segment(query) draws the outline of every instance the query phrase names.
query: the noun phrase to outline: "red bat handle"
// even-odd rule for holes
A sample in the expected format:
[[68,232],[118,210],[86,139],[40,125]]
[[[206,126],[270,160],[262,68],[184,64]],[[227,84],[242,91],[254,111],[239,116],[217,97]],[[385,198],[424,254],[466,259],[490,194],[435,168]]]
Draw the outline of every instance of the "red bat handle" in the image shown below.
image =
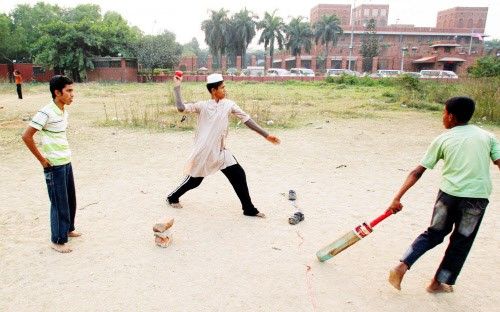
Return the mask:
[[370,222],[370,227],[372,228],[382,221],[394,213],[388,209],[386,212]]

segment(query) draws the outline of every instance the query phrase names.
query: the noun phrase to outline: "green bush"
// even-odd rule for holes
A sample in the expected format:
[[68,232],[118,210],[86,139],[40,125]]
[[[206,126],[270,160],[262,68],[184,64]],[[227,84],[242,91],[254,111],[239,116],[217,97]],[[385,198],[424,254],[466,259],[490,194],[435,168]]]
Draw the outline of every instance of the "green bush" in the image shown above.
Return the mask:
[[488,56],[477,59],[473,66],[468,69],[469,74],[473,77],[500,77],[500,58],[492,56]]
[[489,78],[473,79],[467,80],[463,83],[463,87],[461,89],[462,94],[471,97],[476,103],[476,108],[474,116],[473,115],[474,120],[479,120],[489,122],[500,125],[500,93],[499,89],[500,81],[500,77],[496,77],[494,78]]
[[400,76],[395,79],[395,83],[400,87],[408,91],[420,91],[422,90],[422,86],[421,82],[418,78],[410,76],[411,75],[403,75],[401,76]]

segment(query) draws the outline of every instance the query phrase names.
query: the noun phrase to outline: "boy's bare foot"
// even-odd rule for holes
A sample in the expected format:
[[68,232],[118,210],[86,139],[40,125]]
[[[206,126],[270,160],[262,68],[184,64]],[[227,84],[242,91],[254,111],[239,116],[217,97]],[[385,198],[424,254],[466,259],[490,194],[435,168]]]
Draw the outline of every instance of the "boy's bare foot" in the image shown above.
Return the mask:
[[78,237],[82,236],[82,233],[76,231],[72,231],[68,233],[68,237]]
[[408,269],[407,265],[402,262],[401,263],[392,269],[390,271],[388,280],[391,285],[398,290],[401,290],[401,283],[404,276],[404,275]]
[[427,292],[432,293],[449,293],[453,292],[453,287],[450,285],[442,283],[439,282],[434,279],[433,279],[430,284],[426,287]]
[[169,203],[169,205],[173,208],[179,209],[184,207],[179,203]]
[[163,237],[159,236],[155,236],[155,241],[156,245],[160,247],[165,248],[169,246],[171,242],[171,238],[168,236]]
[[256,214],[255,217],[264,218],[266,218],[266,215],[263,213],[260,212]]
[[153,226],[153,231],[156,232],[164,232],[169,229],[173,225],[174,221],[173,217],[172,219],[171,219],[165,223],[158,223]]
[[51,248],[58,252],[63,253],[68,253],[72,252],[72,249],[66,244],[56,244],[52,243]]

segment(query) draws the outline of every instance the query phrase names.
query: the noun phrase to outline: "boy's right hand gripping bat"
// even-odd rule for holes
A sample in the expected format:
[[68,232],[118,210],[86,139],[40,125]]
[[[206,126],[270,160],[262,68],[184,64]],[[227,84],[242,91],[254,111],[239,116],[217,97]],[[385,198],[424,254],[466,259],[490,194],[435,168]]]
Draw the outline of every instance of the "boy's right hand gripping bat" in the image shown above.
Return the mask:
[[366,222],[358,226],[330,244],[326,246],[317,252],[316,255],[319,261],[323,262],[331,258],[357,242],[372,232],[374,227],[380,222],[388,217],[394,213],[390,210],[387,210],[386,212],[375,219],[368,224]]

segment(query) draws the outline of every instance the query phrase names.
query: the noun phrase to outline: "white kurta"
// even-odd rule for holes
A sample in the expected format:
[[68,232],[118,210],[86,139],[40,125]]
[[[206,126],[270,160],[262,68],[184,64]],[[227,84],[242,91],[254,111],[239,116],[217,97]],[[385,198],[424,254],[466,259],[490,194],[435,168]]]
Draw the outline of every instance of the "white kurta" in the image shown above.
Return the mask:
[[218,102],[211,100],[198,102],[193,104],[185,104],[185,112],[198,114],[198,123],[195,136],[193,149],[188,159],[184,172],[193,177],[204,177],[237,163],[231,152],[226,149],[225,143],[228,133],[229,119],[229,115],[233,114],[240,119],[243,123],[249,120],[250,116],[246,113],[234,102],[230,100],[223,99]]

